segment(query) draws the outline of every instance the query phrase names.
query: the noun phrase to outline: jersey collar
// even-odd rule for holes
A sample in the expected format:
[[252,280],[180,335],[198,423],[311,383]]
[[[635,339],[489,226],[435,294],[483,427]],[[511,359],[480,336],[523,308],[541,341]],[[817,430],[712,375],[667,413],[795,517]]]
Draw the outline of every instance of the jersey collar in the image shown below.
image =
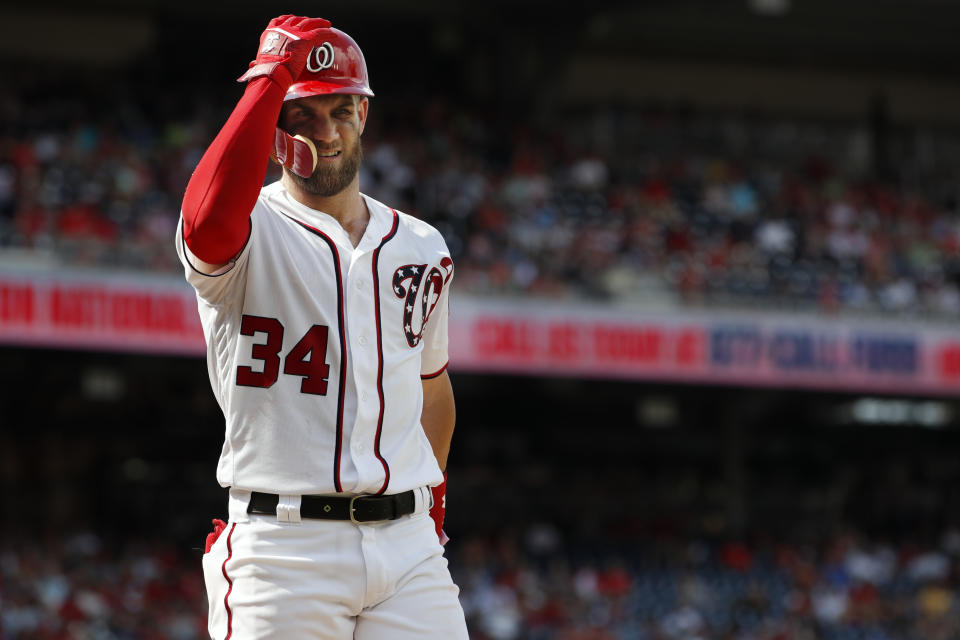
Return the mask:
[[324,232],[340,246],[347,250],[365,252],[374,250],[380,243],[384,235],[388,233],[392,227],[393,215],[390,209],[378,201],[362,193],[360,194],[366,204],[370,217],[368,224],[363,236],[357,246],[353,247],[348,235],[336,219],[324,212],[309,207],[297,201],[282,186],[278,191],[279,198],[284,208],[289,209],[289,215]]

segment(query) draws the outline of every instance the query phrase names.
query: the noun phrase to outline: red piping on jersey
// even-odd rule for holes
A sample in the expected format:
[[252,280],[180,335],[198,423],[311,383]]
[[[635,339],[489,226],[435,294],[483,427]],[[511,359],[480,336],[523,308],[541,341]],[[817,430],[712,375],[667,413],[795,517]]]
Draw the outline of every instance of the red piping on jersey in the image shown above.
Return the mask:
[[342,450],[344,401],[347,355],[347,347],[345,339],[344,314],[344,304],[343,285],[339,255],[335,242],[323,232],[282,212],[288,218],[324,240],[330,248],[333,256],[337,288],[338,312],[338,327],[341,350],[341,359],[338,398],[338,414],[336,426],[335,460],[334,471],[334,482],[335,488],[338,493],[342,492],[340,477],[340,463]]
[[229,640],[232,634],[232,611],[228,602],[228,598],[232,591],[233,583],[227,572],[226,566],[228,561],[232,558],[232,548],[231,541],[232,535],[237,523],[233,523],[226,539],[228,554],[222,565],[222,573],[228,583],[228,590],[224,597],[224,604],[227,614],[227,634],[224,640]]
[[439,370],[433,373],[429,374],[421,374],[421,380],[431,379],[436,377],[443,373],[447,369],[449,362],[445,363]]
[[382,247],[397,234],[399,222],[399,217],[396,211],[392,209],[393,217],[393,224],[391,229],[382,239],[380,245],[373,251],[372,260],[373,291],[374,295],[378,358],[377,387],[380,405],[373,452],[383,465],[385,476],[384,483],[377,493],[378,495],[384,493],[388,486],[390,479],[390,470],[387,462],[380,452],[380,446],[385,406],[385,399],[383,387],[383,371],[384,365],[379,287],[378,260]]

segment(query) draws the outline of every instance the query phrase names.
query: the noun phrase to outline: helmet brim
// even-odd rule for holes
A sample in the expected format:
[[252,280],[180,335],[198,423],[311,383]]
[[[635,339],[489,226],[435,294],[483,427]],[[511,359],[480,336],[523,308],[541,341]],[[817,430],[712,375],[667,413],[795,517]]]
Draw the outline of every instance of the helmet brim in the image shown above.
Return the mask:
[[317,95],[337,94],[360,95],[373,98],[374,94],[370,88],[362,85],[344,84],[314,80],[298,82],[291,85],[288,89],[284,98],[285,101]]

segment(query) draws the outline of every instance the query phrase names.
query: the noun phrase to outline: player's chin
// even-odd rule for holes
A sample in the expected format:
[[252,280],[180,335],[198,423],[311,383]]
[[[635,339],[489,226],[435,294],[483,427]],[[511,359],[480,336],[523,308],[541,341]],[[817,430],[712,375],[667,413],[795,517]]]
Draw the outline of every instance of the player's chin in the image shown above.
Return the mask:
[[320,165],[310,178],[303,178],[294,174],[290,174],[294,181],[306,192],[316,196],[329,197],[342,192],[352,181],[351,172],[339,170],[329,165]]

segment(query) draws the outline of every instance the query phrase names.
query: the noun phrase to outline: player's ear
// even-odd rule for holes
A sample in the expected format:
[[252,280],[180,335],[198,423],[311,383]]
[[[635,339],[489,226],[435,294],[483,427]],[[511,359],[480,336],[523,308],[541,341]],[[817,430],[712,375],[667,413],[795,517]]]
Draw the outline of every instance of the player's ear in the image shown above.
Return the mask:
[[363,96],[356,96],[357,100],[356,111],[360,120],[359,133],[362,135],[367,117],[369,105],[369,101],[367,97]]

